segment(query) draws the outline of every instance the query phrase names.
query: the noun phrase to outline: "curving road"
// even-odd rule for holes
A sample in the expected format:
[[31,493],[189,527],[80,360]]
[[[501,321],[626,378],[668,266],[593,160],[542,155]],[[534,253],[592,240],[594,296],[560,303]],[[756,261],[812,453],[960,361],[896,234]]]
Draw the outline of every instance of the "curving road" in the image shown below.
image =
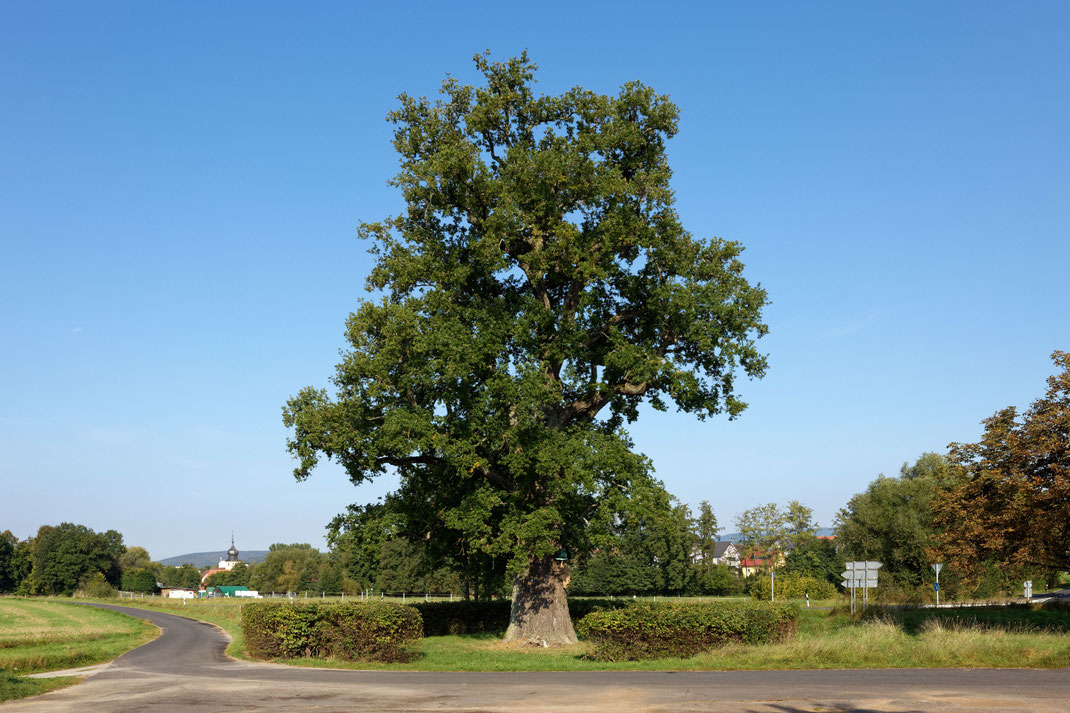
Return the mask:
[[0,713],[73,713],[90,712],[201,713],[269,711],[305,712],[366,711],[464,711],[471,713],[502,711],[629,713],[633,711],[793,713],[828,711],[940,713],[1070,711],[1070,670],[866,670],[844,671],[468,673],[358,671],[298,668],[235,661],[224,656],[229,637],[211,625],[173,615],[118,606],[106,607],[152,622],[164,631],[157,639],[126,654],[79,685],[31,699],[0,704]]

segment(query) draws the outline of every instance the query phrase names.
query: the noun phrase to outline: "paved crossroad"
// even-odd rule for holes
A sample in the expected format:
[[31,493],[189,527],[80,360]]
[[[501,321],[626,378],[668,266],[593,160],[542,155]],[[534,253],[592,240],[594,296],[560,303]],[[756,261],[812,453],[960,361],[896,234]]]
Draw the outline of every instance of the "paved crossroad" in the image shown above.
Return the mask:
[[482,711],[567,713],[630,713],[634,711],[715,711],[727,713],[800,713],[804,711],[906,711],[950,713],[1013,711],[1070,711],[1070,670],[914,670],[836,671],[515,673],[384,672],[313,669],[233,661],[225,657],[226,635],[209,625],[168,614],[111,606],[117,610],[150,620],[165,631],[162,636],[116,660],[111,666],[78,685],[32,699],[0,705],[0,713],[200,713],[270,711],[305,712]]

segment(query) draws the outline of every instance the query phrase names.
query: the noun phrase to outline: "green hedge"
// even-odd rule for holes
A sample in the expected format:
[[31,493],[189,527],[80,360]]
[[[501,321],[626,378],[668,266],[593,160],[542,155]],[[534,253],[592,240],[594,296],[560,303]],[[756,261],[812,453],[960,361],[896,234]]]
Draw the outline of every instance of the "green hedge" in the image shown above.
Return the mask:
[[[424,637],[484,633],[504,633],[509,624],[511,605],[509,600],[460,600],[449,602],[414,602],[407,605],[420,612],[423,622],[423,633]],[[570,616],[574,624],[589,613],[626,607],[634,604],[628,599],[611,600],[605,599],[570,599],[568,603]]]
[[577,633],[595,644],[595,648],[591,656],[596,659],[612,661],[660,658],[686,658],[719,645],[731,642],[755,644],[782,640],[794,634],[797,627],[798,608],[792,604],[739,601],[683,604],[642,604],[609,611],[593,612],[578,622]]
[[635,606],[635,601],[625,598],[611,600],[602,598],[586,598],[584,599],[570,599],[568,603],[570,616],[574,625],[591,613],[617,610]]
[[503,633],[508,625],[510,617],[511,602],[507,600],[459,600],[450,602],[414,602],[407,605],[420,613],[423,624],[423,633],[424,637],[481,633]]
[[377,602],[288,604],[255,602],[242,605],[241,622],[246,650],[253,657],[263,659],[306,657],[329,657],[347,660],[380,661],[404,661],[413,658],[412,645],[421,638],[423,626],[420,614],[414,608],[390,603]]
[[[808,594],[811,599],[827,599],[837,597],[839,593],[836,585],[826,580],[795,572],[788,572],[775,575],[775,590],[777,599],[802,599]],[[747,588],[751,596],[763,600],[770,600],[770,579],[767,573],[753,576],[749,579]]]

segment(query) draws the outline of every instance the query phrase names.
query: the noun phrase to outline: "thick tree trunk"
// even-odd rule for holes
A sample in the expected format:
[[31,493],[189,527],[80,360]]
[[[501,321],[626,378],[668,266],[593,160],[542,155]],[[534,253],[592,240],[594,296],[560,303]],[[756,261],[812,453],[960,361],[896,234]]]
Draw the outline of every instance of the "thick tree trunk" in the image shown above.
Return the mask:
[[550,556],[531,562],[527,574],[514,582],[510,622],[504,640],[546,646],[574,644],[578,641],[569,615],[565,589],[569,578],[567,565]]

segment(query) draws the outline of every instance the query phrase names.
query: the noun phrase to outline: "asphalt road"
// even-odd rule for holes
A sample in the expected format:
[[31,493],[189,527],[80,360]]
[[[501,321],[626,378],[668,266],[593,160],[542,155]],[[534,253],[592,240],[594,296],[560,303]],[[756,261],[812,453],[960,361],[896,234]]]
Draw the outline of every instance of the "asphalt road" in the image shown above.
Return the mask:
[[128,653],[81,684],[31,699],[0,704],[0,712],[69,713],[84,711],[166,713],[201,713],[261,711],[327,712],[463,711],[471,713],[526,711],[620,713],[635,711],[709,711],[770,713],[897,711],[927,713],[1070,711],[1070,670],[979,670],[975,669],[731,672],[608,672],[494,673],[385,672],[295,668],[272,664],[254,664],[228,659],[223,653],[229,637],[211,625],[172,615],[117,606],[106,607],[150,621],[164,630],[159,638]]

